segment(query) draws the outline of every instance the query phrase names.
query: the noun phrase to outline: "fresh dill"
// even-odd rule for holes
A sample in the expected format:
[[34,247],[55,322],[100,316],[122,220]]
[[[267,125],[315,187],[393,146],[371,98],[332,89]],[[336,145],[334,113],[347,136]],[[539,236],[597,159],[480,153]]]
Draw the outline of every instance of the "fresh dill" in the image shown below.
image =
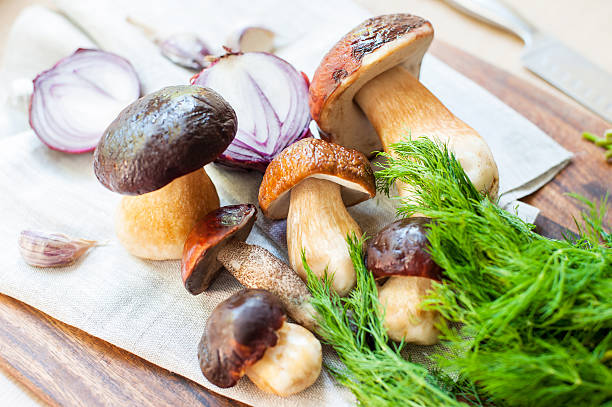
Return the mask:
[[318,313],[319,334],[325,343],[330,344],[337,353],[344,367],[326,366],[340,383],[350,389],[363,406],[467,406],[461,400],[468,401],[470,405],[485,406],[479,397],[473,384],[462,380],[453,380],[441,371],[429,372],[425,366],[405,360],[401,354],[402,345],[397,345],[390,343],[382,323],[383,318],[379,307],[377,290],[373,275],[366,269],[363,259],[363,240],[352,236],[347,239],[350,253],[357,277],[356,287],[348,297],[340,298],[330,287],[330,278],[327,276],[322,280],[315,276],[302,255],[302,261],[308,276],[308,284],[313,296],[312,304]]
[[388,193],[392,184],[398,180],[414,186],[414,196],[401,202],[399,216],[409,216],[417,212],[431,218],[428,235],[432,257],[445,271],[445,282],[435,285],[435,292],[424,302],[425,306],[439,311],[446,320],[462,323],[461,331],[441,325],[443,342],[451,350],[435,358],[440,368],[455,372],[475,383],[498,405],[537,406],[595,406],[612,404],[612,238],[605,223],[607,201],[604,197],[598,206],[580,197],[589,213],[583,213],[578,238],[562,240],[547,239],[532,232],[533,226],[504,211],[476,190],[453,155],[445,146],[426,139],[404,141],[392,146],[393,154],[384,154],[388,160],[377,174],[380,189]]

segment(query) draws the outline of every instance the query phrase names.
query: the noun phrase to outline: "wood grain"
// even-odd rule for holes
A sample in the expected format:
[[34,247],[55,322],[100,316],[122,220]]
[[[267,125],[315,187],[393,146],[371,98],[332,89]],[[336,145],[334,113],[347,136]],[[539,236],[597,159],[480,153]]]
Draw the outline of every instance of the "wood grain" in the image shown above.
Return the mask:
[[[45,314],[9,297],[0,295],[0,368],[12,376],[50,405],[79,406],[119,405],[124,406],[202,405],[207,406],[244,406],[242,404],[210,392],[194,382],[169,372],[127,352],[54,319]],[[463,74],[473,79],[530,120],[576,155],[574,161],[548,185],[525,200],[543,210],[538,225],[541,234],[557,236],[564,227],[573,228],[571,216],[578,213],[579,207],[563,194],[570,191],[582,194],[591,199],[597,199],[611,187],[612,166],[605,163],[600,149],[582,140],[579,135],[584,129],[598,133],[611,126],[585,110],[572,107],[497,68],[446,44],[437,41],[432,48],[432,53]]]

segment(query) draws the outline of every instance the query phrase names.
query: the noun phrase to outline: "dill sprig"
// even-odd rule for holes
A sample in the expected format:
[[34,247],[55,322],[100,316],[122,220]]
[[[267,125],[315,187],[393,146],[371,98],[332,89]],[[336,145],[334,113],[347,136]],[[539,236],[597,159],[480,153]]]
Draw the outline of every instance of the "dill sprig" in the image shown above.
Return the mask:
[[462,323],[461,332],[441,325],[442,337],[450,351],[435,358],[440,367],[454,371],[478,384],[496,405],[545,406],[591,406],[612,404],[612,238],[605,223],[607,196],[597,205],[578,197],[587,207],[589,213],[583,213],[578,238],[562,240],[547,239],[533,232],[533,226],[504,211],[476,190],[452,153],[444,145],[425,139],[403,141],[393,146],[393,155],[385,154],[387,161],[377,175],[380,190],[387,192],[397,179],[414,187],[414,196],[402,202],[399,211],[400,217],[419,213],[433,219],[428,232],[432,257],[445,271],[446,282],[435,285],[435,292],[424,303],[426,307],[437,310],[445,319]]
[[340,298],[331,288],[330,276],[326,276],[321,280],[313,274],[303,255],[302,260],[308,276],[308,284],[313,296],[312,304],[318,313],[319,334],[324,342],[332,346],[343,363],[342,367],[328,365],[327,367],[340,383],[350,389],[363,406],[466,406],[461,400],[466,400],[472,405],[484,405],[479,396],[473,383],[462,380],[454,380],[439,370],[431,372],[424,366],[404,359],[401,354],[402,345],[391,344],[382,323],[383,317],[379,308],[377,289],[373,276],[368,272],[363,261],[363,239],[359,239],[354,236],[347,238],[350,254],[357,276],[357,285],[348,297]]

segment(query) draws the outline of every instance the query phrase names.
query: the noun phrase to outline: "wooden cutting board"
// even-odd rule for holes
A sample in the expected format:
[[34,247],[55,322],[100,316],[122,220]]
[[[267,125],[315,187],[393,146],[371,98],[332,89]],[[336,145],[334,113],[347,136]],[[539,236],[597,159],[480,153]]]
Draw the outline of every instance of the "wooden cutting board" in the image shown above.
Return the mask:
[[[211,392],[193,382],[157,366],[75,328],[69,326],[25,304],[6,296],[0,295],[0,369],[15,378],[44,401],[52,405],[74,405],[155,406],[168,405],[241,406],[245,405]],[[581,139],[581,131],[590,131],[598,135],[612,126],[582,108],[576,108],[559,100],[527,83],[452,46],[434,41],[431,52],[449,65],[484,87],[535,124],[575,155],[573,162],[542,189],[524,200],[542,210],[536,223],[541,234],[557,237],[567,228],[575,230],[572,217],[579,213],[579,208],[574,201],[563,194],[575,192],[595,201],[612,189],[612,165],[604,163],[602,149]]]

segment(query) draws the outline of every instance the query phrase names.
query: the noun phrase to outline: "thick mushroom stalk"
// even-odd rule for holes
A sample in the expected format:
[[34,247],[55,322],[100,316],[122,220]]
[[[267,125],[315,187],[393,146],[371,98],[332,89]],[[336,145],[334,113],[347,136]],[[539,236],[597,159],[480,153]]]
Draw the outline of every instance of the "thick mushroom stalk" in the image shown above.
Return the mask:
[[307,138],[294,143],[277,155],[267,168],[259,192],[259,204],[266,217],[279,220],[287,216],[287,238],[289,259],[292,267],[305,282],[307,275],[302,263],[302,250],[310,267],[317,276],[333,275],[332,288],[340,295],[346,295],[355,285],[356,277],[346,243],[346,237],[352,233],[361,236],[360,228],[345,208],[375,196],[375,186],[373,173],[366,157],[359,152],[322,140]]
[[122,197],[116,217],[115,228],[118,239],[131,254],[141,258],[156,260],[177,259],[181,258],[185,239],[198,220],[213,210],[219,207],[219,200],[216,189],[203,168],[176,179],[161,189],[142,195]]
[[321,344],[311,332],[299,325],[285,322],[277,332],[279,338],[277,344],[266,351],[261,359],[246,369],[246,375],[257,387],[267,392],[286,397],[299,392],[313,384],[319,376],[322,368],[322,353]]
[[307,178],[300,183],[291,190],[290,205],[287,220],[287,241],[289,261],[291,266],[304,281],[308,277],[302,262],[302,249],[310,268],[321,278],[326,271],[333,275],[332,287],[341,296],[346,295],[354,286],[356,282],[356,275],[347,248],[346,238],[354,233],[357,237],[361,237],[361,229],[347,211],[341,196],[340,185],[323,179]]
[[419,217],[395,221],[384,228],[369,242],[366,254],[366,265],[376,279],[387,279],[379,288],[379,301],[384,310],[384,325],[391,340],[428,345],[437,343],[439,332],[436,326],[440,321],[438,312],[422,309],[421,302],[432,290],[432,282],[441,280],[441,268],[432,260],[428,250],[428,243],[425,226],[429,220]]
[[186,237],[197,221],[209,212],[219,206],[219,200],[215,187],[202,167],[217,158],[232,141],[236,133],[237,121],[235,111],[221,96],[211,90],[196,86],[173,86],[158,90],[139,99],[124,109],[105,131],[94,153],[94,172],[99,181],[110,190],[129,196],[122,198],[115,223],[118,238],[130,253],[139,257],[156,260],[180,259]]
[[[493,197],[497,194],[498,182],[497,167],[487,144],[476,131],[455,116],[425,87],[404,66],[397,66],[377,76],[364,85],[355,96],[355,100],[366,115],[380,138],[384,151],[391,152],[390,146],[409,136],[416,137],[422,136],[448,144],[470,179],[478,190]],[[398,190],[401,197],[409,196],[409,188],[400,184]]]
[[261,390],[285,397],[302,391],[314,383],[320,374],[322,365],[322,355],[321,344],[312,333],[300,326],[285,321],[286,317],[279,299],[270,292],[250,289],[239,292],[219,304],[213,311],[208,319],[205,331],[198,347],[198,355],[202,372],[211,383],[223,388],[233,387],[245,373]]
[[[482,192],[492,197],[498,194],[498,170],[488,146],[476,131],[453,115],[441,102],[418,81],[421,61],[433,38],[433,29],[430,23],[424,19],[410,14],[390,14],[371,18],[356,27],[337,42],[322,60],[314,75],[309,89],[311,114],[326,139],[371,155],[382,148],[390,154],[390,145],[408,137],[427,137],[448,143],[473,183]],[[398,185],[400,196],[410,196],[410,190],[404,185]]]
[[264,248],[244,243],[254,224],[256,217],[256,208],[248,203],[243,205],[225,206],[213,211],[203,218],[193,229],[185,242],[181,267],[182,279],[187,290],[195,295],[205,291],[223,266],[245,287],[256,289],[264,289],[276,295],[282,302],[289,315],[297,322],[313,332],[316,328],[315,311],[310,302],[311,294],[302,280],[296,275],[292,269]]

